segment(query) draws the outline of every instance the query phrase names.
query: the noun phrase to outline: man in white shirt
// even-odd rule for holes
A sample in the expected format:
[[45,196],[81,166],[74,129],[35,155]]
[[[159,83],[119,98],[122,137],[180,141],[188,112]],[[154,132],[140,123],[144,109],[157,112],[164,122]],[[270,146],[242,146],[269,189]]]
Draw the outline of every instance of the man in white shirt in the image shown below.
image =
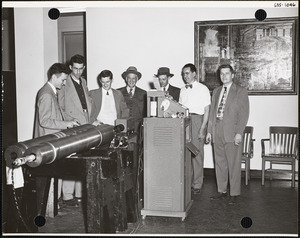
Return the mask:
[[97,77],[98,82],[101,87],[95,90],[91,90],[89,93],[92,100],[91,122],[95,125],[103,124],[114,125],[117,118],[125,118],[129,117],[129,110],[127,106],[124,98],[121,92],[117,90],[111,88],[113,77],[112,71],[107,70],[103,70]]
[[192,184],[192,189],[194,194],[200,194],[203,183],[203,172],[204,150],[204,145],[206,134],[207,125],[209,113],[210,101],[211,101],[210,96],[209,89],[203,84],[196,81],[196,67],[192,64],[186,64],[182,69],[182,76],[186,84],[185,87],[181,88],[179,103],[180,103],[189,108],[190,115],[191,119],[192,135],[192,143],[201,151],[198,155],[192,158],[193,177]]

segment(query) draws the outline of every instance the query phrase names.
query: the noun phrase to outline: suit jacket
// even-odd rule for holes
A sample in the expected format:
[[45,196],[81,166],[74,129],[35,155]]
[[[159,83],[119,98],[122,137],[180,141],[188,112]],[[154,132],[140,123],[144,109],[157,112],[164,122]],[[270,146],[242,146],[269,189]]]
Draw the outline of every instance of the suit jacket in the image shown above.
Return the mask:
[[[81,125],[86,124],[92,122],[86,120],[83,110],[82,105],[73,82],[70,75],[69,75],[66,81],[66,84],[60,89],[62,90],[58,90],[58,96],[60,105],[65,117],[65,120],[70,120],[77,119],[80,123]],[[89,96],[86,80],[83,78],[81,78],[83,88],[87,105],[87,108],[89,116],[91,115],[91,99]]]
[[169,85],[168,91],[171,96],[172,96],[175,101],[179,102],[180,90],[180,88],[175,87],[170,84]]
[[[100,89],[97,89],[89,91],[89,94],[92,100],[92,104],[91,115],[90,119],[91,123],[92,123],[97,120],[97,118],[100,112],[102,103],[102,88],[98,88]],[[121,92],[117,90],[113,89],[112,90],[115,101],[116,110],[117,114],[117,118],[125,118],[129,117],[129,110],[127,106],[124,98]]]
[[[228,142],[234,142],[234,138],[237,133],[243,135],[243,131],[247,124],[249,116],[249,102],[248,93],[247,89],[241,87],[234,83],[230,87],[226,101],[225,105],[225,109],[223,117],[223,125],[225,141]],[[220,94],[223,86],[221,86],[213,90],[212,100],[209,118],[208,127],[208,133],[212,133],[212,141],[217,132],[215,130],[217,110],[219,102],[219,97],[223,96]]]
[[123,95],[125,99],[127,106],[129,109],[129,116],[134,118],[135,130],[137,132],[144,117],[146,117],[146,112],[147,114],[146,107],[146,98],[147,92],[144,90],[137,87],[135,87],[135,92],[132,98],[131,99],[129,95],[126,87],[123,87],[118,89]]
[[47,82],[39,91],[37,95],[36,104],[35,118],[34,129],[34,138],[53,133],[57,132],[63,129],[67,129],[67,122],[63,120],[63,115],[58,103],[57,98],[50,85]]

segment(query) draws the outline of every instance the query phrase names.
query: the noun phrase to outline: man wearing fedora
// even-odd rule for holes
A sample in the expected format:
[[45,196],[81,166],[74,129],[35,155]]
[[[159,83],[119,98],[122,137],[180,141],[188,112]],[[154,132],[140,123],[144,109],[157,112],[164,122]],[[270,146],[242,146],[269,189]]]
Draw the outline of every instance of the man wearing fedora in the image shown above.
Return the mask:
[[146,117],[146,91],[136,86],[137,81],[141,78],[142,74],[138,71],[136,67],[132,66],[130,66],[126,71],[122,73],[122,77],[125,81],[127,86],[117,89],[121,91],[125,99],[127,105],[129,109],[129,116],[133,118],[135,127],[135,132],[139,135],[140,129],[139,131],[143,118]]
[[174,76],[174,74],[170,73],[170,69],[166,67],[160,67],[158,70],[157,74],[155,76],[158,78],[160,86],[162,90],[167,92],[172,96],[174,100],[178,102],[179,101],[180,89],[169,84],[169,82],[170,78]]
[[192,189],[194,194],[200,194],[203,183],[204,144],[205,140],[208,121],[209,111],[211,101],[209,89],[203,84],[197,81],[196,77],[197,75],[197,71],[195,65],[190,63],[183,66],[182,71],[182,77],[186,84],[181,90],[179,102],[185,106],[189,108],[190,118],[191,118],[192,136],[192,143],[198,148],[200,152],[197,156],[192,157],[193,178],[192,185]]
[[117,90],[111,88],[113,77],[113,73],[109,70],[103,70],[97,77],[98,83],[101,87],[98,89],[92,90],[88,93],[92,99],[91,121],[93,125],[98,126],[96,125],[103,124],[114,125],[116,119],[129,117],[129,110],[124,100],[122,93]]

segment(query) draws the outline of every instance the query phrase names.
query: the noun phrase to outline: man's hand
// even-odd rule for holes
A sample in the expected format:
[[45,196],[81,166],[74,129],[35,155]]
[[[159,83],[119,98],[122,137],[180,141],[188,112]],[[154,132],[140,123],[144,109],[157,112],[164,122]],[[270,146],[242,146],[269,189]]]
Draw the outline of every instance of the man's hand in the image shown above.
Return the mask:
[[206,143],[210,143],[211,141],[211,133],[207,133],[206,138]]
[[72,128],[78,126],[80,126],[80,122],[76,119],[73,120],[68,122],[67,128]]
[[98,120],[97,120],[93,122],[92,125],[97,126],[103,124],[103,123]]
[[242,135],[240,134],[236,134],[234,140],[235,145],[239,145],[242,141]]
[[198,139],[201,140],[205,139],[205,129],[200,128],[199,132],[198,133]]

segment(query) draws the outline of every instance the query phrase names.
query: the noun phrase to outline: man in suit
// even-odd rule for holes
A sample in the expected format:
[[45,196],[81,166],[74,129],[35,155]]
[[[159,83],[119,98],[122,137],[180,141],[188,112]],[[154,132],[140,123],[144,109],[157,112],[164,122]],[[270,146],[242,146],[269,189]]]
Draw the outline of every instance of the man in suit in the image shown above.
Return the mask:
[[146,117],[146,95],[147,95],[146,91],[136,86],[137,81],[141,78],[142,74],[138,72],[136,67],[132,66],[130,66],[126,71],[122,73],[122,77],[125,81],[127,86],[117,89],[121,91],[125,99],[127,105],[129,109],[129,116],[133,118],[134,120],[134,126],[135,132],[139,135],[140,130],[139,130],[142,123],[144,117]]
[[113,75],[111,71],[107,70],[103,70],[97,77],[98,82],[101,87],[99,89],[91,90],[89,93],[92,100],[92,105],[91,120],[92,124],[96,126],[102,124],[114,125],[117,118],[125,118],[129,117],[129,111],[122,93],[119,91],[111,88],[112,81],[113,79]]
[[157,73],[155,76],[158,78],[160,86],[163,91],[167,91],[173,98],[174,100],[178,102],[179,101],[180,89],[169,84],[169,80],[175,75],[171,73],[170,74],[170,69],[166,67],[163,67],[159,68]]
[[53,133],[60,131],[60,130],[70,128],[74,126],[79,126],[79,122],[75,119],[71,120],[65,120],[63,113],[58,103],[57,91],[61,89],[66,79],[68,74],[68,70],[64,65],[59,63],[54,63],[49,69],[47,73],[48,78],[48,82],[40,89],[37,95],[36,107],[35,120],[34,134],[34,138]]
[[241,189],[241,167],[242,145],[242,136],[248,120],[249,114],[249,102],[247,89],[241,87],[233,82],[234,74],[233,68],[229,65],[221,65],[218,70],[223,85],[213,90],[212,103],[209,117],[208,128],[208,132],[205,140],[208,142],[212,141],[214,150],[215,164],[218,192],[216,195],[211,197],[211,200],[217,200],[227,198],[227,191],[228,179],[230,186],[230,195],[229,204],[232,205],[236,203]]
[[[61,107],[67,120],[76,119],[81,125],[90,123],[91,104],[91,100],[88,94],[88,89],[86,81],[82,76],[85,68],[85,60],[83,56],[79,55],[74,55],[70,60],[69,69],[70,67],[71,72],[68,77],[65,84],[58,93],[59,101]],[[71,179],[71,178],[69,179],[64,179],[62,183],[63,199],[64,203],[68,205],[77,205],[77,203],[81,201],[82,193],[82,184],[80,180]],[[76,197],[74,199],[73,193]]]
[[207,123],[209,114],[210,102],[210,94],[208,88],[204,84],[200,83],[196,80],[197,72],[195,65],[189,63],[185,65],[182,69],[182,76],[186,84],[185,87],[181,88],[179,102],[188,108],[190,113],[192,132],[192,142],[200,151],[197,156],[192,156],[192,164],[193,174],[192,189],[194,194],[200,194],[203,183],[203,175],[204,149],[204,145],[206,134]]
[[[79,122],[75,119],[70,120],[66,120],[58,102],[57,93],[62,87],[68,75],[68,70],[66,66],[59,63],[54,63],[49,69],[47,73],[48,78],[48,82],[40,89],[37,95],[36,106],[35,118],[34,131],[34,138],[61,131],[61,130],[74,127],[75,126],[79,126]],[[38,189],[45,187],[46,182],[45,178],[36,177],[36,180]],[[38,200],[38,210],[40,210],[42,201],[41,193],[38,193],[37,202]],[[61,190],[61,182],[59,182],[59,193]]]

